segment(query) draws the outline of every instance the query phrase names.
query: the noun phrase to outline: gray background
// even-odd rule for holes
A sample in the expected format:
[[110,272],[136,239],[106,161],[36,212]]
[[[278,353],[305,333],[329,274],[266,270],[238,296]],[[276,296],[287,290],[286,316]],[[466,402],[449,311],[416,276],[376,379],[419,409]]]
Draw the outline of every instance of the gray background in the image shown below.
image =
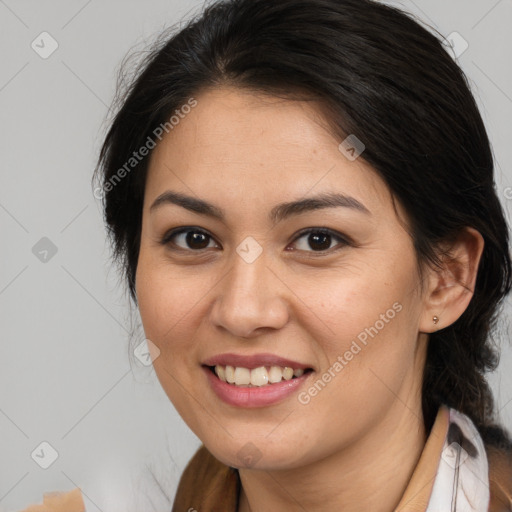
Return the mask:
[[[122,1],[76,0],[0,0],[0,68],[1,152],[0,222],[2,255],[0,267],[0,512],[14,511],[42,501],[43,492],[81,487],[88,512],[169,510],[182,469],[200,443],[177,414],[156,380],[153,369],[130,359],[128,333],[137,315],[131,314],[116,273],[110,262],[99,202],[94,198],[90,181],[105,127],[105,117],[114,93],[118,66],[129,49],[143,50],[160,30],[196,13],[202,3],[179,0]],[[457,31],[470,45],[457,59],[469,78],[492,140],[497,164],[497,186],[509,219],[512,199],[512,149],[511,138],[512,98],[511,46],[512,0],[406,0],[389,4],[402,6],[447,36]],[[507,340],[499,370],[491,378],[503,422],[512,429],[512,352]],[[30,45],[45,30],[58,42],[58,49],[44,60]],[[35,461],[48,462],[52,451],[39,443],[47,441],[59,455],[49,469],[42,469]],[[150,475],[154,473],[170,497],[166,499]],[[504,330],[509,327],[510,308],[508,301]]]

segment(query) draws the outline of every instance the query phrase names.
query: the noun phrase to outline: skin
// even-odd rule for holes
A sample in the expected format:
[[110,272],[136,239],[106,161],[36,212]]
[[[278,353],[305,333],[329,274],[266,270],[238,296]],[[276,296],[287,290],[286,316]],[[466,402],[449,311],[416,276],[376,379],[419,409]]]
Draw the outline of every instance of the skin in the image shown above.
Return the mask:
[[[381,177],[361,158],[351,161],[337,149],[341,141],[330,133],[316,103],[281,100],[227,87],[200,92],[197,105],[158,145],[151,155],[145,192],[140,252],[136,277],[136,289],[145,335],[160,351],[153,364],[159,381],[182,418],[217,459],[240,470],[242,489],[239,511],[261,512],[265,510],[392,511],[400,500],[427,439],[421,409],[421,379],[429,333],[455,322],[469,303],[483,243],[480,234],[468,229],[452,247],[452,258],[441,272],[426,268],[420,278],[412,240],[404,229],[405,215],[399,203],[395,212],[390,192]],[[227,405],[212,391],[200,365],[208,357],[228,351],[247,355],[268,352],[307,364],[315,371],[299,391],[306,390],[346,352],[362,330],[374,325],[396,302],[402,307],[329,383],[305,405],[298,402],[297,392],[276,405],[249,409]],[[276,204],[333,191],[354,197],[368,209],[368,214],[346,206],[306,212],[271,225],[267,215]],[[150,212],[153,201],[168,189],[205,200],[225,210],[225,222],[168,203]],[[351,244],[328,236],[323,253],[307,235],[297,235],[300,229],[325,227],[351,239]],[[164,245],[160,242],[171,229],[185,226],[207,234],[203,244],[188,245],[182,233]],[[235,250],[248,235],[261,245],[262,255],[249,264]],[[250,441],[260,457],[250,466],[237,455]],[[441,319],[436,326],[431,319],[435,314]]]

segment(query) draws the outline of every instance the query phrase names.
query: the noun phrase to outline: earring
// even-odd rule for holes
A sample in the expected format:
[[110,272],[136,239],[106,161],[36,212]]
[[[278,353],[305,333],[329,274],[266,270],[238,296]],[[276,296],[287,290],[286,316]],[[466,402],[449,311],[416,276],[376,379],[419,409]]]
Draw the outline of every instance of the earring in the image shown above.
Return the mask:
[[439,318],[437,316],[433,316],[433,323],[436,324],[439,322]]

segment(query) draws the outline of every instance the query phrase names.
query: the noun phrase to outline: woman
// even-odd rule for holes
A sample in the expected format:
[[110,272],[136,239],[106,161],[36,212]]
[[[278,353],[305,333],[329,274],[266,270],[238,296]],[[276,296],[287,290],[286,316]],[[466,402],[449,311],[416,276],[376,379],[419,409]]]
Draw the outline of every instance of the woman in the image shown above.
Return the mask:
[[437,38],[399,10],[368,0],[229,0],[211,5],[201,15],[153,51],[124,97],[104,143],[98,168],[107,226],[133,301],[138,306],[156,374],[174,406],[203,444],[183,472],[172,511],[258,512],[262,510],[313,511],[493,511],[512,510],[512,447],[509,434],[497,424],[492,395],[484,374],[498,364],[492,336],[498,310],[512,283],[507,226],[494,188],[492,152],[483,123],[463,73]]

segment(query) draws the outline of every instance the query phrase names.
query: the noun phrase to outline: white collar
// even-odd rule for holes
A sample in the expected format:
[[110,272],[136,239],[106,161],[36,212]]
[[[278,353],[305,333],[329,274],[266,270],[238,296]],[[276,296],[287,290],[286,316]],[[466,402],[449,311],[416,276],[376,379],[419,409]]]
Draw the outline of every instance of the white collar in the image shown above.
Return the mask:
[[481,436],[470,418],[450,407],[449,412],[449,424],[429,502],[425,512],[488,512],[490,497],[487,456]]

